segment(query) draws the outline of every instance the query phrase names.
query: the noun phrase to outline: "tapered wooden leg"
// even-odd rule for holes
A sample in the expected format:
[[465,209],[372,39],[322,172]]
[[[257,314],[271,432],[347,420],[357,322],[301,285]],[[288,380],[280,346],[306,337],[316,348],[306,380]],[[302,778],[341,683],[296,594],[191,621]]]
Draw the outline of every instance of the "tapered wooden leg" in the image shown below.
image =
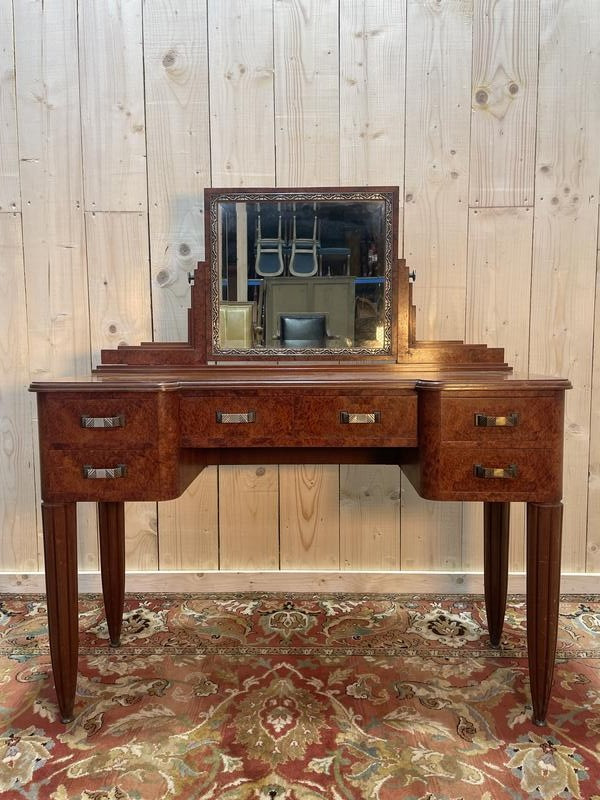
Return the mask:
[[111,645],[115,647],[120,645],[124,600],[125,578],[125,543],[124,502],[99,502],[98,506],[101,576],[105,611]]
[[509,537],[510,504],[506,502],[484,502],[484,586],[486,610],[490,640],[493,647],[498,647],[500,643],[505,615],[507,594]]
[[77,567],[77,523],[75,503],[42,503],[42,511],[49,638],[52,667],[58,703],[62,722],[72,721],[77,679],[78,653],[78,600]]
[[533,719],[536,725],[544,725],[550,696],[554,669],[557,635],[559,603],[562,520],[562,503],[552,504],[542,504],[528,503],[527,510],[527,630],[530,682],[533,710]]

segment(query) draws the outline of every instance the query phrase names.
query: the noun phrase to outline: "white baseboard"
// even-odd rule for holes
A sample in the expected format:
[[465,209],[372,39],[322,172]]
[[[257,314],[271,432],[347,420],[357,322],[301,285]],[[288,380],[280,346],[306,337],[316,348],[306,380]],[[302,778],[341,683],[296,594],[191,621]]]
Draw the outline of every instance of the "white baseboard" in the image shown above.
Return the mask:
[[[407,593],[422,594],[483,594],[483,573],[404,572],[270,571],[205,572],[185,571],[128,572],[126,576],[126,592],[208,593],[258,591],[289,592]],[[43,573],[0,573],[0,593],[43,593],[45,589]],[[600,574],[580,573],[564,573],[561,579],[561,594],[599,594]],[[101,593],[100,572],[80,572],[79,577],[79,591],[83,593]],[[509,574],[508,593],[521,594],[525,593],[525,575],[521,573]]]

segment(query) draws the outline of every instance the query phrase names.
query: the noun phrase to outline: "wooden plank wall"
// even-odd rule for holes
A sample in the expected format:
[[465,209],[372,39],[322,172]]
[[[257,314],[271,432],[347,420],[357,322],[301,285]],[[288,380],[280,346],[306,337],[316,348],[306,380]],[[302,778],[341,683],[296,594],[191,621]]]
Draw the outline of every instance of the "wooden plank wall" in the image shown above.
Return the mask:
[[[575,386],[567,401],[564,570],[586,573],[600,572],[600,292],[598,243],[600,171],[600,18],[596,0],[237,0],[0,0],[0,507],[0,572],[34,572],[41,569],[34,405],[25,388],[31,378],[86,373],[101,349],[126,341],[184,339],[189,289],[187,275],[204,252],[202,191],[205,186],[394,184],[400,187],[400,250],[418,274],[415,290],[420,338],[461,338],[505,347],[509,360],[523,370],[568,376]],[[257,465],[206,470],[177,502],[127,505],[127,562],[129,570],[428,570],[448,573],[481,570],[481,510],[475,506],[422,502],[393,467]],[[80,567],[94,571],[98,562],[95,510],[85,505],[80,510]],[[523,566],[523,513],[514,508],[511,561],[514,571]]]

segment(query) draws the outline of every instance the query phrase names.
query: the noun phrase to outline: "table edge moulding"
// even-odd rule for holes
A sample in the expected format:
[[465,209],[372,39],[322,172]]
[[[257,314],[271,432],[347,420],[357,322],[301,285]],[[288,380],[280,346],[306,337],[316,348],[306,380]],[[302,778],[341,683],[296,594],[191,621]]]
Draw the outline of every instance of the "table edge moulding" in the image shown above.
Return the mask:
[[[416,340],[411,275],[404,259],[396,260],[398,190],[394,188],[205,190],[207,261],[198,264],[193,276],[187,342],[149,343],[102,351],[101,362],[89,377],[34,381],[30,387],[38,399],[42,510],[50,649],[55,686],[62,720],[68,723],[74,716],[78,665],[77,502],[92,501],[98,504],[102,587],[111,646],[119,646],[125,589],[124,501],[176,499],[207,465],[271,463],[398,464],[422,498],[443,501],[475,501],[484,503],[484,589],[490,641],[499,648],[506,606],[510,502],[527,503],[527,637],[533,721],[545,724],[553,677],[557,631],[561,553],[564,396],[571,383],[563,378],[515,376],[501,349],[455,341],[425,342]],[[384,287],[377,303],[384,332],[370,353],[354,343],[295,350],[276,344],[228,352],[215,328],[221,289],[219,202],[232,197],[244,223],[257,203],[295,204],[303,202],[314,210],[339,199],[359,205],[375,201],[384,207],[381,247],[387,254],[379,283]],[[343,267],[347,274],[360,261],[359,242],[351,226],[344,226],[348,244]]]

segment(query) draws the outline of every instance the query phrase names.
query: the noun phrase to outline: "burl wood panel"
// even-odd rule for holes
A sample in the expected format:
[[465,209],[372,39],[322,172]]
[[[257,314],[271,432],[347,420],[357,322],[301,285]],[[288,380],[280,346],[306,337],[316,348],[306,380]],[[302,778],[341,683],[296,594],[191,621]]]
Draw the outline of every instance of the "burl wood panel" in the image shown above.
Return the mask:
[[[252,393],[233,389],[226,394],[210,392],[187,394],[181,399],[182,444],[186,447],[233,447],[270,445],[274,447],[351,447],[362,446],[385,447],[414,447],[417,443],[417,400],[415,392],[393,392],[312,390],[296,387],[288,390],[256,390]],[[342,411],[368,414],[379,411],[380,421],[375,423],[341,423]],[[229,413],[255,413],[255,421],[248,423],[218,423],[216,416],[218,411]]]
[[[181,398],[181,418],[182,444],[186,447],[233,447],[248,444],[258,445],[272,443],[280,437],[285,437],[291,430],[293,409],[288,396],[273,392],[244,392],[233,389],[225,393],[221,392],[215,393],[210,392],[187,395]],[[226,423],[217,421],[217,412],[236,414],[254,413],[256,421],[247,423]]]
[[[350,446],[411,447],[417,445],[417,398],[415,393],[404,395],[397,393],[388,395],[377,393],[354,394],[346,392],[339,393],[321,393],[317,396],[305,395],[298,397],[295,404],[295,429],[302,443],[325,443],[329,446]],[[371,414],[379,411],[380,421],[375,423],[342,423],[340,415],[343,410],[352,414]]]
[[[551,502],[562,493],[562,468],[553,450],[545,449],[526,449],[487,447],[472,447],[450,449],[440,448],[437,457],[427,459],[427,463],[422,463],[420,490],[421,495],[427,499],[454,500],[525,501],[537,499],[542,502]],[[516,469],[516,477],[478,477],[473,473],[476,465],[488,468],[510,469],[513,465]]]
[[[419,463],[408,466],[405,472],[422,496],[428,499],[447,500],[527,501],[558,502],[562,495],[562,467],[564,392],[536,391],[533,385],[529,391],[506,392],[499,388],[485,392],[427,389],[419,393]],[[521,415],[519,424],[514,428],[475,427],[474,413],[488,410],[495,415],[518,410]],[[485,468],[504,469],[516,468],[515,477],[477,477],[473,471],[476,464]]]
[[[74,395],[39,395],[40,409],[40,435],[54,446],[67,445],[109,449],[122,447],[133,448],[142,448],[156,444],[158,433],[157,426],[158,406],[156,394],[92,393],[81,392]],[[101,418],[123,416],[123,427],[109,428],[83,428],[81,422],[82,415]]]
[[[556,446],[557,438],[562,438],[562,410],[553,395],[530,397],[459,397],[449,396],[444,399],[442,410],[442,441],[447,442],[467,442],[498,447],[526,447],[544,448],[551,444]],[[477,427],[474,423],[475,412],[498,417],[518,414],[518,420],[515,426],[487,427]]]
[[[179,398],[176,392],[152,391],[138,393],[102,390],[77,392],[38,393],[38,409],[40,433],[40,459],[43,499],[47,501],[107,501],[173,499],[198,471],[195,467],[190,471],[186,459],[179,458]],[[80,416],[89,413],[99,417],[124,414],[125,426],[118,428],[85,428],[81,426]],[[85,478],[84,472],[85,465],[101,470],[124,466],[126,471],[122,477],[108,478]]]

